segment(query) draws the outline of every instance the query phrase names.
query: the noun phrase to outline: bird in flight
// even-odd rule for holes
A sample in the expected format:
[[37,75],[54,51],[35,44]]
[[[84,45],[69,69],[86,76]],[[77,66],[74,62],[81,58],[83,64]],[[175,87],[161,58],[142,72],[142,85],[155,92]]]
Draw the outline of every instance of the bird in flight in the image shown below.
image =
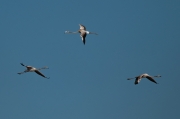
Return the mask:
[[136,80],[135,81],[135,85],[139,83],[140,82],[142,78],[146,78],[153,82],[157,84],[157,82],[152,78],[155,77],[162,77],[159,75],[155,76],[151,76],[146,73],[145,73],[143,74],[142,74],[136,77],[132,78],[128,78],[127,80],[130,80],[135,78]]
[[22,63],[20,63],[21,65],[27,68],[25,71],[19,73],[17,74],[22,74],[28,72],[34,72],[43,77],[49,79],[51,77],[47,77],[45,76],[40,72],[39,71],[39,70],[46,69],[48,69],[48,67],[44,67],[37,69],[36,68],[31,66],[27,66]]
[[80,37],[81,37],[84,44],[85,46],[86,38],[87,33],[88,34],[92,34],[99,35],[97,33],[93,33],[93,32],[86,31],[86,27],[80,24],[79,23],[80,28],[77,32],[65,31],[65,33],[70,33],[68,34],[75,33],[80,33]]

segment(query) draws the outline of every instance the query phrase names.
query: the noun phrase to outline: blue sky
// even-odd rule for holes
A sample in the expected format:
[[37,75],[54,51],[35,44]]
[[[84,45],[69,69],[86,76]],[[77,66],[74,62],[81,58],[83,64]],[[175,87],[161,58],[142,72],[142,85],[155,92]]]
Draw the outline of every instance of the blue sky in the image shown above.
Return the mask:
[[[29,1],[25,0],[20,0],[16,1],[12,0],[0,0],[0,37],[1,41],[0,48],[1,60],[0,64],[1,68],[0,83],[0,118],[3,119],[91,119],[129,119],[133,118],[138,119],[167,119],[180,117],[179,112],[180,106],[179,102],[180,96],[178,92],[180,83],[179,76],[180,58],[179,54],[180,36],[179,32],[180,30],[180,2],[177,0],[167,1],[169,0],[151,0],[147,1],[141,0],[136,1],[132,0],[97,1],[93,0],[89,1],[79,0],[75,1],[71,0],[33,0]],[[48,80],[34,73],[28,73],[21,75],[16,74],[24,70],[20,63],[22,63],[39,68],[47,65],[50,69],[41,71],[46,77],[52,77]],[[64,34],[64,30],[76,31],[80,28],[78,24],[82,24],[86,26],[87,30],[98,33],[100,35],[88,35],[86,39],[86,45],[83,45],[79,34]],[[138,85],[134,85],[134,80],[129,81],[127,78],[136,76],[143,73],[147,73],[151,75],[155,75],[159,74],[163,77],[155,79],[159,84],[155,84],[145,79],[142,80]]]

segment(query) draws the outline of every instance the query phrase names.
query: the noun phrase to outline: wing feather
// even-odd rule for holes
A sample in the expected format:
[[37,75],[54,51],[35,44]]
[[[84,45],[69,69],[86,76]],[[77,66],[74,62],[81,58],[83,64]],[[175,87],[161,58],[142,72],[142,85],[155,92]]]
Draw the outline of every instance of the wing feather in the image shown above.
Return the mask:
[[37,70],[35,70],[36,73],[41,76],[45,78],[48,78],[42,74],[42,73]]
[[153,82],[157,84],[157,83],[151,76],[147,76],[146,78]]

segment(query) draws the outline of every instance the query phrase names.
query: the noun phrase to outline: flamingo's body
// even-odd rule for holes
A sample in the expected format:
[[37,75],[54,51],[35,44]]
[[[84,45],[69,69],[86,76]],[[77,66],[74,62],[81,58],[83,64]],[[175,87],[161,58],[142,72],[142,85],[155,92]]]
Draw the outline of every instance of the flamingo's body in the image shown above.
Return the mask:
[[37,69],[36,68],[31,66],[27,66],[22,63],[20,63],[21,65],[27,68],[24,72],[21,72],[17,74],[22,74],[28,72],[34,72],[43,77],[48,79],[50,78],[45,76],[40,72],[39,71],[39,70],[44,69],[48,69],[48,67],[44,67]]
[[135,85],[139,83],[140,82],[142,78],[146,78],[153,82],[157,84],[157,82],[152,78],[155,77],[162,77],[159,75],[155,76],[151,76],[146,73],[145,73],[143,74],[142,74],[136,77],[132,78],[128,78],[128,80],[133,79],[135,78],[136,80],[135,81]]
[[86,27],[80,24],[79,23],[80,28],[77,32],[65,31],[65,33],[80,33],[80,37],[81,37],[84,44],[85,45],[86,40],[85,39],[87,34],[92,34],[99,35],[97,34],[92,32],[86,31]]

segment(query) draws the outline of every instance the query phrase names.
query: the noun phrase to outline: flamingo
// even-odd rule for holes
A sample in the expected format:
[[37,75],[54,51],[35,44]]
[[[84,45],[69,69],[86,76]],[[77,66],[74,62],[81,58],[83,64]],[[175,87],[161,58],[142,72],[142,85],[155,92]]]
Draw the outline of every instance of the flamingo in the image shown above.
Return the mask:
[[146,78],[155,83],[158,84],[153,78],[154,77],[162,77],[159,75],[155,76],[151,76],[146,73],[142,74],[136,77],[132,78],[128,78],[127,80],[130,80],[136,78],[135,83],[135,85],[139,83],[142,78]]
[[20,63],[21,65],[27,68],[24,72],[21,72],[17,74],[22,74],[28,72],[34,72],[43,77],[49,79],[51,77],[47,77],[45,76],[40,72],[39,71],[39,70],[44,69],[48,69],[48,67],[44,67],[37,69],[36,68],[31,66],[27,66],[22,63]]
[[83,25],[79,24],[80,28],[77,32],[65,31],[65,33],[80,33],[80,37],[81,37],[84,44],[85,45],[86,40],[85,39],[87,34],[92,34],[99,35],[97,33],[93,33],[93,32],[86,31],[86,27]]

